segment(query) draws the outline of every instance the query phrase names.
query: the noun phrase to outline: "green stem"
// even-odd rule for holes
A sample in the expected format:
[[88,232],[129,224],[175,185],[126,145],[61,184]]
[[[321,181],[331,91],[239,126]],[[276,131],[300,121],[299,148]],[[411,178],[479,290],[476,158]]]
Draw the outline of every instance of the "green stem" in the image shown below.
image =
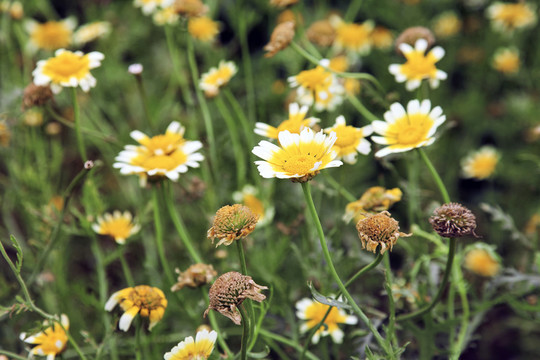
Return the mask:
[[163,270],[165,273],[170,286],[175,283],[175,280],[170,267],[166,258],[165,253],[163,241],[163,231],[161,218],[160,211],[160,204],[158,190],[159,192],[158,186],[164,186],[158,183],[152,187],[152,195],[154,219],[154,223],[156,240],[156,244],[159,256],[162,266]]
[[248,275],[247,270],[246,262],[245,257],[242,240],[240,238],[239,240],[235,240],[237,250],[239,259],[240,262],[243,275]]
[[166,206],[169,214],[178,233],[184,245],[193,261],[197,263],[203,263],[202,259],[198,252],[195,249],[193,245],[190,237],[186,230],[185,226],[179,214],[174,207],[172,200],[172,195],[164,189],[163,196],[165,199]]
[[448,192],[444,184],[435,168],[427,156],[425,152],[422,148],[418,148],[418,151],[429,170],[432,176],[438,187],[444,202],[444,203],[448,203],[450,202],[450,198],[448,194]]
[[335,268],[331,257],[328,248],[320,220],[314,205],[308,181],[301,184],[310,214],[315,225],[316,225],[320,243],[325,259],[331,274],[341,291],[355,312],[366,325],[379,344],[384,350],[389,359],[394,359],[395,357],[393,351],[389,348],[384,340],[367,316],[364,313],[358,306],[348,291],[339,277]]
[[325,178],[327,182],[343,196],[347,201],[352,202],[356,201],[357,199],[355,196],[346,189],[337,181],[330,175],[326,173],[324,173]]
[[[253,334],[252,333],[254,329],[255,320],[254,317],[254,309],[251,300],[247,300],[247,317],[242,318],[247,322],[243,325],[248,327],[248,338],[251,338]],[[239,259],[241,266],[242,274],[246,276],[248,275],[247,268],[244,251],[243,246],[241,239],[235,240]],[[250,347],[246,343],[246,348]]]
[[141,341],[141,333],[142,323],[139,318],[138,322],[137,320],[136,333],[136,343],[135,350],[136,360],[141,360],[142,358],[142,353],[141,355],[142,350]]
[[[245,74],[245,84],[247,92],[248,116],[252,119],[256,118],[255,92],[255,88],[253,78],[253,74],[251,60],[251,55],[249,51],[248,43],[247,38],[247,17],[242,14],[239,17],[239,21],[240,41],[242,58],[243,66]],[[244,9],[243,7],[240,9]]]
[[125,256],[124,252],[122,252],[119,258],[121,263],[122,269],[127,283],[129,287],[133,287],[135,285],[133,277],[131,271],[127,262]]
[[374,122],[372,121],[380,119],[376,116],[365,107],[360,100],[357,99],[355,95],[347,94],[347,98],[355,108],[359,111],[362,116],[366,118],[369,122]]
[[81,133],[80,118],[80,111],[77,98],[76,88],[72,86],[71,90],[72,104],[73,102],[74,119],[76,135],[78,149],[82,160],[84,163],[88,159],[84,143],[84,140]]
[[388,346],[392,347],[392,342],[395,337],[394,329],[396,317],[395,314],[395,305],[393,297],[392,288],[392,274],[390,264],[389,255],[388,251],[384,257],[385,270],[385,282],[384,284],[388,297],[389,315],[389,319],[386,332],[387,334],[387,338]]
[[134,75],[137,85],[138,92],[140,97],[144,113],[148,126],[150,130],[154,130],[152,122],[152,118],[151,118],[148,105],[148,101],[145,89],[143,82],[142,75],[140,74],[136,74]]
[[23,357],[16,354],[15,353],[0,349],[0,354],[8,356],[11,359],[23,360],[27,360],[28,359],[27,357]]
[[166,24],[165,28],[165,32],[166,40],[173,67],[174,74],[180,87],[182,90],[182,96],[186,104],[191,107],[194,106],[194,102],[190,94],[190,90],[185,78],[181,72],[182,67],[179,62],[180,60],[177,50],[172,32],[172,27]]
[[[298,351],[302,351],[302,348],[298,343],[280,335],[275,334],[262,328],[260,330],[260,334],[264,337],[275,340],[279,342],[294,348]],[[319,358],[312,353],[308,351],[306,353],[306,357],[311,360],[319,360]]]
[[246,172],[246,165],[244,157],[245,150],[240,140],[237,129],[235,121],[232,117],[230,112],[223,101],[222,96],[217,96],[215,100],[220,113],[223,117],[228,128],[231,140],[236,163],[237,185],[238,189],[242,188],[245,182]]
[[240,360],[247,360],[247,350],[248,346],[249,330],[249,317],[242,303],[238,308],[241,314],[243,327],[241,345],[241,351]]
[[352,22],[358,13],[362,5],[362,0],[355,0],[351,1],[349,6],[345,14],[344,20],[347,22]]
[[457,341],[453,347],[452,346],[451,357],[453,359],[458,359],[465,346],[466,339],[468,331],[469,322],[470,310],[469,302],[467,296],[467,292],[465,284],[461,270],[459,266],[455,266],[453,270],[454,277],[456,286],[459,294],[462,305],[462,311],[461,324],[459,332]]

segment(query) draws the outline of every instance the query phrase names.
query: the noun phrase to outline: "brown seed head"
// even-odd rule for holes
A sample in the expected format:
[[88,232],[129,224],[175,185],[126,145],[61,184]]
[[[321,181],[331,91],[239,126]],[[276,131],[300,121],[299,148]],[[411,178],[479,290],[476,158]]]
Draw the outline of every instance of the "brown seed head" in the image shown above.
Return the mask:
[[282,8],[291,5],[295,4],[299,1],[297,0],[270,0],[270,4],[275,7]]
[[176,284],[172,286],[171,291],[177,291],[181,289],[186,286],[193,288],[200,287],[211,282],[217,275],[217,273],[214,269],[212,265],[208,265],[200,263],[190,266],[185,272],[181,272],[177,267],[175,270],[178,274],[178,278]]
[[316,21],[307,29],[306,34],[309,40],[314,43],[321,46],[328,46],[332,45],[336,35],[335,29],[332,25],[329,20],[325,19],[325,20]]
[[174,8],[177,13],[184,16],[189,17],[199,17],[205,15],[209,10],[208,6],[203,4],[200,0],[176,0],[174,4]]
[[406,29],[396,38],[395,43],[395,50],[398,54],[403,55],[399,47],[403,43],[409,44],[414,47],[417,40],[421,38],[425,39],[428,43],[428,49],[435,43],[435,38],[432,31],[425,27],[417,26],[415,27],[411,27]]
[[295,33],[295,23],[291,21],[287,21],[279,24],[276,26],[271,35],[270,42],[266,44],[264,48],[267,52],[264,57],[272,57],[280,51],[288,47],[290,43],[294,37]]
[[22,106],[23,110],[35,106],[39,106],[43,105],[53,98],[53,93],[49,86],[40,86],[33,84],[35,83],[31,83],[24,89],[23,96],[23,102]]
[[428,219],[434,229],[441,237],[461,237],[471,235],[477,237],[474,231],[476,227],[476,220],[474,214],[469,209],[458,203],[447,203],[449,204],[444,204],[435,210],[433,215]]
[[221,208],[217,211],[214,219],[213,226],[208,230],[207,234],[208,238],[211,238],[213,243],[215,237],[221,240],[217,243],[216,247],[222,244],[229,245],[235,240],[237,240],[247,236],[254,230],[258,220],[258,215],[254,214],[249,207],[239,204],[235,204],[231,206],[228,205]]
[[400,236],[407,237],[412,235],[399,232],[399,223],[391,217],[389,211],[383,211],[380,213],[375,215],[371,215],[359,221],[356,225],[359,237],[362,243],[362,248],[375,253],[378,246],[380,245],[380,254],[384,254],[389,248],[390,252]]
[[256,301],[261,302],[267,297],[259,292],[262,290],[267,289],[267,287],[256,284],[250,276],[246,276],[233,271],[224,274],[219,277],[210,288],[209,295],[209,305],[204,314],[204,318],[212,308],[230,319],[237,325],[241,325],[241,317],[238,308],[246,298]]

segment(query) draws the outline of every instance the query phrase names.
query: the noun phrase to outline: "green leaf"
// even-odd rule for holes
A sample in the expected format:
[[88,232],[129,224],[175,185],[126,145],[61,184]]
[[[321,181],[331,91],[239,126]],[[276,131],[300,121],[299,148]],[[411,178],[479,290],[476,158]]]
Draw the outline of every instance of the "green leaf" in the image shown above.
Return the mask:
[[314,289],[312,282],[308,282],[308,286],[311,292],[313,297],[317,302],[338,308],[343,309],[351,309],[351,306],[346,303],[342,301],[337,300],[333,298],[324,296]]
[[15,265],[17,270],[18,275],[19,274],[22,266],[23,258],[23,253],[19,243],[13,235],[10,235],[10,239],[12,243],[14,248],[16,249],[17,255],[17,260]]

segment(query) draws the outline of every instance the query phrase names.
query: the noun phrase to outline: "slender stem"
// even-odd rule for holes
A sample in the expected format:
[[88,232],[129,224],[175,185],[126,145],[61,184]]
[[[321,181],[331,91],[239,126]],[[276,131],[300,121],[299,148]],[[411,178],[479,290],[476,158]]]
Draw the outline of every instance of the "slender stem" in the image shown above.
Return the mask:
[[165,27],[165,33],[167,44],[173,67],[174,74],[182,90],[182,96],[185,103],[189,106],[194,106],[194,102],[191,96],[188,84],[187,85],[186,79],[181,72],[182,66],[179,64],[180,58],[178,54],[173,35],[173,28],[167,24]]
[[357,199],[355,196],[346,189],[337,181],[330,175],[326,173],[324,173],[325,178],[329,184],[341,194],[347,201],[352,202],[356,201]]
[[418,151],[429,170],[432,176],[438,187],[444,202],[444,203],[448,203],[450,202],[450,198],[448,194],[448,192],[444,184],[435,168],[427,156],[422,148],[418,148]]
[[121,263],[122,269],[127,283],[129,287],[133,287],[135,283],[130,269],[128,264],[126,260],[124,252],[122,252],[119,258]]
[[141,341],[141,334],[142,322],[138,318],[136,329],[136,343],[135,350],[136,360],[141,360],[142,358],[142,353],[141,355],[142,350]]
[[249,317],[242,303],[238,308],[241,314],[243,327],[241,345],[241,351],[240,360],[246,360],[247,358],[248,339],[249,337]]
[[[255,320],[254,315],[254,309],[251,300],[247,300],[247,317],[244,317],[244,321],[247,323],[243,325],[248,327],[248,338],[252,338],[252,333],[254,329]],[[243,246],[241,239],[235,240],[239,259],[241,266],[242,274],[248,276],[247,268],[244,251]],[[250,346],[246,345],[246,349]]]
[[355,0],[351,1],[349,6],[346,12],[345,11],[345,16],[344,20],[347,22],[350,22],[354,20],[354,19],[358,13],[362,5],[363,0]]
[[393,297],[392,288],[392,274],[390,264],[389,255],[388,251],[384,257],[385,271],[385,281],[384,285],[388,296],[389,316],[389,319],[387,327],[387,341],[389,346],[392,346],[392,341],[395,337],[394,329],[396,317],[395,314],[395,305]]
[[156,244],[160,260],[170,286],[175,283],[174,277],[171,271],[170,267],[166,258],[165,253],[163,242],[163,231],[161,218],[160,211],[159,191],[158,186],[163,186],[163,184],[155,184],[152,188],[152,195],[154,219],[154,223],[156,240]]
[[0,349],[0,354],[2,354],[8,356],[9,356],[10,359],[25,360],[29,359],[27,357],[23,357],[16,354],[12,352],[5,350]]
[[185,226],[179,214],[174,207],[174,205],[172,202],[172,196],[166,192],[164,187],[164,190],[163,196],[165,199],[166,206],[169,214],[178,233],[184,245],[193,261],[197,263],[203,263],[202,259],[198,252],[195,249],[193,245],[190,237],[186,230]]
[[71,90],[71,94],[73,106],[74,118],[75,127],[77,143],[78,148],[82,161],[84,162],[88,159],[84,143],[84,140],[81,133],[80,118],[80,111],[77,98],[76,88],[72,86]]
[[[286,345],[290,346],[294,348],[298,351],[302,350],[301,346],[296,342],[289,339],[280,335],[275,334],[262,328],[260,330],[260,334],[264,337],[275,340]],[[306,353],[306,357],[311,360],[318,360],[319,358],[312,353],[308,351]]]
[[311,216],[315,225],[316,225],[320,243],[324,256],[331,274],[341,291],[352,307],[354,311],[366,325],[379,344],[385,351],[389,359],[394,359],[395,357],[393,351],[388,347],[386,343],[372,323],[358,306],[348,291],[339,277],[335,268],[331,257],[328,248],[320,220],[316,211],[311,194],[311,193],[308,181],[302,184],[303,193]]
[[223,117],[228,128],[231,140],[236,163],[237,185],[239,190],[242,188],[245,182],[246,172],[246,165],[244,155],[245,151],[243,146],[238,135],[236,124],[234,119],[233,119],[229,110],[223,101],[222,96],[217,96],[215,100],[220,113]]
[[370,122],[379,119],[378,117],[374,115],[371,111],[368,110],[356,96],[349,94],[347,94],[347,98],[351,103],[358,111],[364,117]]
[[455,280],[455,285],[458,291],[462,305],[462,309],[461,324],[456,343],[452,346],[451,357],[453,359],[458,359],[461,353],[465,346],[465,342],[468,331],[470,311],[469,301],[468,301],[466,288],[461,270],[459,266],[453,267],[453,276]]
[[243,275],[248,275],[247,270],[246,262],[245,257],[243,246],[241,239],[237,240],[235,240],[236,246]]
[[138,92],[140,97],[144,113],[147,123],[148,126],[150,130],[154,130],[152,122],[152,118],[151,118],[148,105],[148,101],[145,89],[143,82],[142,76],[141,74],[137,74],[135,75],[134,75],[137,85]]
[[[247,18],[244,14],[240,14],[239,19],[239,24],[241,52],[244,71],[245,73],[245,82],[247,93],[248,112],[249,118],[254,119],[256,116],[255,94],[255,90],[251,60],[251,55],[249,49],[247,38]],[[245,9],[243,6],[239,10]]]

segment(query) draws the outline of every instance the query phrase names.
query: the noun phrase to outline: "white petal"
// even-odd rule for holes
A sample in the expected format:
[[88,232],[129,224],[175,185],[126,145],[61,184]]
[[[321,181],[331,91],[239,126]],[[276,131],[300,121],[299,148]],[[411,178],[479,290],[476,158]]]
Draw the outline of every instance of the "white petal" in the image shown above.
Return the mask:
[[410,91],[417,89],[421,84],[421,80],[408,80],[406,84],[406,88],[409,92]]
[[406,112],[405,108],[399,103],[392,103],[390,107],[390,112],[391,110],[392,114],[396,120],[401,118],[407,115]]
[[428,46],[428,44],[427,40],[423,38],[418,38],[420,39],[416,40],[415,47],[416,50],[421,52],[425,52]]
[[380,135],[385,135],[387,131],[389,124],[386,122],[378,120],[376,120],[371,123],[371,127],[372,126],[374,132]]
[[415,100],[411,100],[407,105],[407,111],[408,115],[411,115],[416,114],[419,112],[420,108],[420,103],[416,98]]
[[430,100],[426,99],[422,101],[420,105],[420,111],[418,111],[422,114],[430,114],[431,104]]
[[408,44],[406,43],[402,43],[399,45],[399,49],[403,54],[407,54],[415,50]]
[[131,324],[135,316],[136,315],[131,315],[130,313],[126,312],[124,312],[119,321],[119,329],[124,331],[128,331]]
[[391,74],[396,75],[401,74],[401,70],[400,70],[402,65],[398,64],[391,64],[388,69]]
[[430,51],[430,55],[431,53],[437,61],[443,58],[445,54],[445,52],[443,48],[439,46],[435,47]]

